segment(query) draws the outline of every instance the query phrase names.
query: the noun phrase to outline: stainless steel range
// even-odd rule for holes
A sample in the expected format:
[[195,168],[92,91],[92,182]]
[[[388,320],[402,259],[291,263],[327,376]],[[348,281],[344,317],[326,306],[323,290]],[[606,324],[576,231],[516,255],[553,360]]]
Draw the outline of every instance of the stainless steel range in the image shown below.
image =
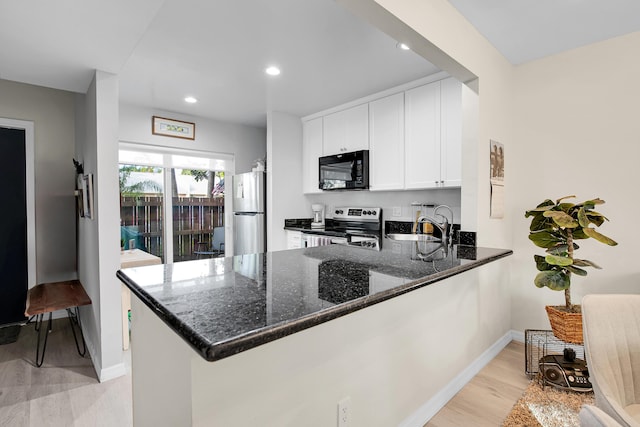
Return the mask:
[[380,250],[382,239],[382,208],[376,207],[336,207],[332,213],[334,217],[330,220],[326,220],[325,229],[315,229],[304,234],[302,239],[306,240],[306,246],[315,246],[317,240],[313,236],[325,236],[327,239],[318,239],[322,242],[327,243],[355,246],[371,250]]

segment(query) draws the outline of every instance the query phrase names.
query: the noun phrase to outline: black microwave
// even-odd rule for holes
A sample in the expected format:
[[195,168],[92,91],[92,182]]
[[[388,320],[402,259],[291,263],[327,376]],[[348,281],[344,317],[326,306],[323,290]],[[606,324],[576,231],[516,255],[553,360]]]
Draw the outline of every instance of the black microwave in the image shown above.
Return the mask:
[[358,151],[320,157],[319,160],[319,188],[323,190],[342,190],[365,189],[369,188],[369,150]]

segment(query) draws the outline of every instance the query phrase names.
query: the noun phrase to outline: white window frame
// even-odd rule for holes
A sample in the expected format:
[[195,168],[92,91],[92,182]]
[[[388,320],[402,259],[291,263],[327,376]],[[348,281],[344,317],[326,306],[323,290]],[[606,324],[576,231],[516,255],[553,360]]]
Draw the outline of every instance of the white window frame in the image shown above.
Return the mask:
[[[232,195],[232,186],[229,179],[235,172],[235,158],[233,154],[212,152],[196,150],[189,150],[120,141],[118,164],[130,164],[160,167],[165,171],[163,179],[163,197],[167,200],[171,199],[166,197],[167,192],[171,187],[171,175],[165,172],[171,168],[187,168],[212,170],[225,172],[225,198],[224,202],[225,214],[225,256],[233,255],[233,241],[229,236],[233,236]],[[173,264],[172,205],[165,202],[163,211],[164,245],[163,243],[165,264]],[[141,154],[136,158],[132,157],[128,152]],[[194,158],[202,160],[202,162],[191,163]],[[171,236],[167,236],[170,232]]]

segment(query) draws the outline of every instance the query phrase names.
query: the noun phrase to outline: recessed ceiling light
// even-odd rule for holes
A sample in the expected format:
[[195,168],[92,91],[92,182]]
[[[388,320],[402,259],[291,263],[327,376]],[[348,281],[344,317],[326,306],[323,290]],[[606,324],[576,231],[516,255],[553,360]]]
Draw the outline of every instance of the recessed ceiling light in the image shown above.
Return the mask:
[[275,66],[271,66],[267,68],[266,67],[265,71],[268,75],[275,76],[279,75],[281,72],[279,68]]
[[195,97],[191,96],[188,96],[184,98],[184,101],[188,103],[196,103],[198,101]]
[[410,50],[410,48],[407,44],[403,43],[398,43],[397,46],[399,49],[406,50]]

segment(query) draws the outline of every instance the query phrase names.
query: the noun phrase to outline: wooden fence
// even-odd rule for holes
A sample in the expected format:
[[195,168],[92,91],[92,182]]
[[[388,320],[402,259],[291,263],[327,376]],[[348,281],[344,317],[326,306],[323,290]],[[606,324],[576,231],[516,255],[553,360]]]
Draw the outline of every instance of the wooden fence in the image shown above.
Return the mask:
[[[174,262],[195,259],[193,252],[196,242],[211,242],[214,228],[224,226],[224,198],[220,197],[214,198],[174,197],[172,201],[173,229],[173,242]],[[136,244],[143,250],[160,257],[164,260],[163,247],[163,206],[164,198],[157,196],[142,196],[140,197],[121,197],[120,216],[123,236],[126,240],[132,238],[136,238]]]

